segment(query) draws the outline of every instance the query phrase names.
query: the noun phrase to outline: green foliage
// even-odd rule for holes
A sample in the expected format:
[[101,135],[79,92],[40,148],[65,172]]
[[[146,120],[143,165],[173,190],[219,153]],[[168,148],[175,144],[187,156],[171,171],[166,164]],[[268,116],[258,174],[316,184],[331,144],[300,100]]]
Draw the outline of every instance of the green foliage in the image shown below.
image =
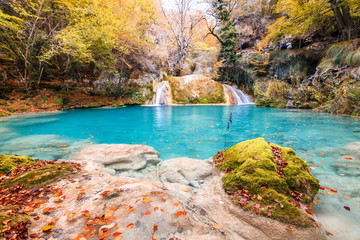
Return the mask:
[[[270,52],[269,61],[269,66],[270,64],[269,70],[270,76],[274,76],[280,79],[288,79],[297,77],[304,78],[311,75],[315,73],[318,62],[317,57],[311,52],[304,49],[300,49],[298,50],[278,50]],[[263,68],[267,66],[265,65]]]
[[260,106],[273,107],[284,108],[286,107],[287,99],[289,95],[290,89],[291,88],[289,84],[283,81],[277,80],[271,80],[267,82],[261,82],[259,81],[255,83],[254,88],[255,101],[256,105]]
[[343,67],[347,65],[354,68],[360,66],[360,39],[356,39],[351,41],[343,42],[331,45],[327,50],[325,55],[319,65],[320,73],[324,71],[329,68],[336,68]]

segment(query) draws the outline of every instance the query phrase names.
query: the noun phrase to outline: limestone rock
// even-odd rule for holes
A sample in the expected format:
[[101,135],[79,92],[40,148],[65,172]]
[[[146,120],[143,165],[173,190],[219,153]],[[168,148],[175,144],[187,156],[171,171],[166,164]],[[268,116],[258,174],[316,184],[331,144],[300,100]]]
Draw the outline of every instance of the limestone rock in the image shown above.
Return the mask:
[[[29,233],[40,233],[42,227],[54,217],[58,217],[55,223],[56,229],[64,229],[61,236],[67,239],[81,238],[80,234],[89,234],[87,226],[92,223],[91,228],[95,228],[93,239],[99,239],[98,230],[106,228],[113,234],[120,231],[122,239],[132,240],[143,239],[151,239],[155,235],[157,239],[163,239],[178,238],[184,240],[261,239],[325,239],[323,228],[300,228],[292,227],[293,231],[287,230],[285,224],[258,216],[249,214],[233,204],[223,190],[222,185],[222,180],[223,173],[217,169],[211,161],[204,161],[184,158],[162,161],[154,170],[154,174],[160,178],[155,181],[124,178],[122,173],[118,176],[98,174],[104,172],[104,167],[99,166],[95,169],[91,167],[92,163],[88,162],[83,170],[84,177],[80,176],[69,181],[65,180],[58,182],[56,187],[61,188],[66,198],[60,203],[55,202],[56,197],[51,197],[35,211],[41,219],[33,219]],[[56,207],[58,211],[50,216],[42,214],[43,208]],[[53,236],[54,232],[44,233],[41,237]],[[82,198],[77,197],[81,191]],[[157,230],[153,230],[155,226]]]
[[295,153],[292,149],[268,143],[263,138],[259,138],[239,143],[229,149],[222,154],[222,152],[218,153],[215,159],[218,167],[226,173],[223,179],[223,186],[233,201],[242,205],[244,209],[258,214],[261,213],[265,215],[270,213],[271,217],[285,223],[296,225],[302,227],[309,227],[314,226],[313,221],[309,215],[292,204],[298,202],[299,208],[301,203],[310,204],[320,187],[318,180],[311,175],[305,162],[301,158],[297,157]]
[[147,165],[156,164],[160,161],[159,157],[159,153],[153,148],[149,146],[139,145],[115,144],[100,144],[86,147],[77,154],[70,160],[92,161],[100,163],[109,168],[120,171],[137,170],[145,168]]
[[360,142],[353,142],[348,144],[344,147],[342,152],[346,155],[347,154],[354,156],[356,158],[360,159]]

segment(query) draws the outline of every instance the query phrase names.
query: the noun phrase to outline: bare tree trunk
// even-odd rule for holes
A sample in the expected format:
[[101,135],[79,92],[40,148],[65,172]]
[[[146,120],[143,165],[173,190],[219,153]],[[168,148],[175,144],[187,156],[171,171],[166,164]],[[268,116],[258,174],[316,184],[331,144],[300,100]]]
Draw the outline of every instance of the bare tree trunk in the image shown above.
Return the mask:
[[339,27],[341,30],[345,39],[351,40],[351,36],[354,25],[350,14],[350,10],[348,6],[344,6],[342,0],[329,0],[332,6],[332,9],[337,22]]

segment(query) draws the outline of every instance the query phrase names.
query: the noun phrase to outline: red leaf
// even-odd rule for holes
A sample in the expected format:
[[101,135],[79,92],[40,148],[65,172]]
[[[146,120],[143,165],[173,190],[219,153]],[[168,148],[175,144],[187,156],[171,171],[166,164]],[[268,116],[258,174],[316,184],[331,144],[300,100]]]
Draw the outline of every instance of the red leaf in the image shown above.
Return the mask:
[[127,228],[131,229],[135,226],[133,225],[135,224],[131,223],[127,225]]
[[308,209],[305,210],[305,211],[310,214],[314,214],[314,212],[312,210]]

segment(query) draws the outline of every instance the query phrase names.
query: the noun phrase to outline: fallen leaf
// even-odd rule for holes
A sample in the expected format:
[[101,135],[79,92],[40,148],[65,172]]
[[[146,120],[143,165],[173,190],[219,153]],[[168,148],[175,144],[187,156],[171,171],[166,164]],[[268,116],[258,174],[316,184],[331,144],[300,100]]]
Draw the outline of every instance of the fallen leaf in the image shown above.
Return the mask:
[[310,214],[314,214],[314,212],[312,210],[308,209],[305,210],[305,211]]
[[345,198],[351,198],[351,197],[344,195]]
[[345,209],[349,211],[350,211],[350,207],[346,206],[344,206]]
[[151,211],[150,210],[146,210],[144,214],[146,215],[150,215],[151,213]]
[[6,220],[4,220],[0,222],[4,225],[6,225],[12,220],[10,219]]
[[41,230],[45,231],[49,231],[55,227],[52,225],[47,225],[41,228],[43,229]]
[[130,212],[132,212],[136,209],[132,207],[131,207],[127,210]]
[[223,227],[219,224],[216,224],[212,226],[217,229],[219,229]]
[[180,205],[180,203],[178,202],[176,202],[172,205],[176,207]]
[[331,232],[327,232],[327,234],[332,236],[335,235]]
[[289,227],[286,227],[287,230],[292,231],[293,231],[293,229]]
[[133,225],[135,224],[131,223],[127,225],[127,228],[131,229],[135,226]]
[[180,216],[184,213],[182,211],[178,211],[176,214],[178,216]]
[[113,237],[117,237],[121,235],[123,233],[119,232],[117,232],[112,235]]

